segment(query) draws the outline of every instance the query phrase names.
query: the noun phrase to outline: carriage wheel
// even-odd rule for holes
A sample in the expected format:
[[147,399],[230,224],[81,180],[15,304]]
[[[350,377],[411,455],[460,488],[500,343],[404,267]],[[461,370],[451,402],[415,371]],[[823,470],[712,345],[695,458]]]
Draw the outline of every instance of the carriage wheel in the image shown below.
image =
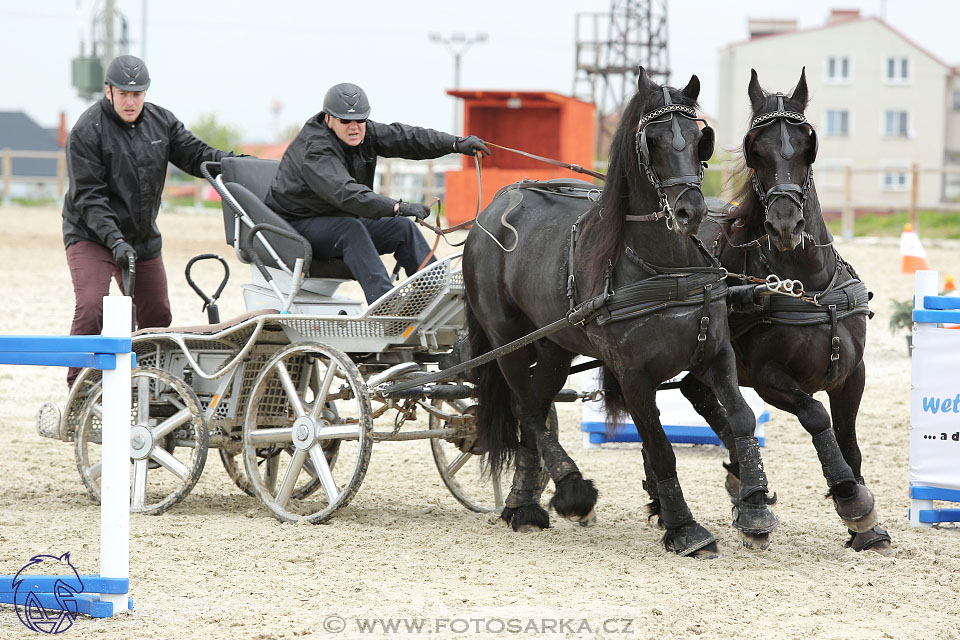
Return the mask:
[[[181,501],[192,489],[202,473],[208,450],[208,434],[200,404],[194,392],[181,380],[161,370],[150,368],[136,368],[132,373],[131,431],[130,448],[132,465],[131,512],[158,515]],[[85,404],[76,433],[76,461],[83,482],[96,500],[100,499],[102,389],[98,387],[91,391]]]
[[[244,465],[254,495],[281,521],[322,523],[350,501],[359,488],[368,466],[372,449],[372,410],[364,382],[354,363],[342,352],[323,343],[295,343],[279,351],[265,364],[252,389],[242,433]],[[306,488],[317,482],[322,490],[312,494]]]
[[[430,442],[434,460],[443,482],[454,497],[469,510],[480,513],[501,512],[510,489],[513,477],[513,464],[505,466],[499,476],[484,472],[482,465],[482,456],[476,448],[477,436],[473,427],[464,429],[465,434],[449,438],[431,438]],[[461,415],[469,419],[475,412],[475,405],[469,405],[465,400],[433,400],[432,405],[442,411]],[[552,406],[548,415],[547,428],[555,433],[559,432],[556,406]],[[447,422],[431,413],[428,426],[432,430],[447,428]],[[541,491],[546,488],[550,478],[545,469],[541,469],[540,482]]]
[[[229,477],[240,490],[252,497],[256,497],[239,453],[230,453],[220,448],[219,453],[221,461]],[[321,487],[321,483],[312,461],[308,459],[305,463],[305,468],[314,480],[297,488],[290,497],[298,499],[308,496]],[[336,461],[341,440],[337,439],[324,442],[321,445],[329,466],[333,467]],[[258,464],[262,466],[271,455],[280,455],[276,450],[268,448],[257,451],[260,459]],[[292,445],[283,450],[291,458],[296,450]]]

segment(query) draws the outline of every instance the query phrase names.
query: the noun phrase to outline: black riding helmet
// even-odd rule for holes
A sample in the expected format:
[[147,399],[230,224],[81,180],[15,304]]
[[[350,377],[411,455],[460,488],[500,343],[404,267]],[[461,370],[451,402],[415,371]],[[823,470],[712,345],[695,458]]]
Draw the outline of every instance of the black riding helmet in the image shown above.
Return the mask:
[[364,120],[368,118],[370,111],[370,106],[365,92],[359,87],[351,83],[340,83],[330,88],[326,93],[323,104],[323,112],[331,116],[345,120]]
[[122,55],[113,59],[108,65],[105,76],[105,83],[126,91],[146,91],[150,85],[150,79],[148,71],[143,61],[133,55]]

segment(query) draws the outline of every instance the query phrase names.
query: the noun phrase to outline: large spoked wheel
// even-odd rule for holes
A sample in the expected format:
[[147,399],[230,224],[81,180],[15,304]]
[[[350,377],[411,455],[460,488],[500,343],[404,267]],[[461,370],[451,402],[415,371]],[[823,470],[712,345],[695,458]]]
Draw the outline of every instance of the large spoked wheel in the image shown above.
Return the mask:
[[[355,364],[342,352],[325,344],[309,342],[291,345],[277,352],[266,364],[253,385],[242,433],[243,459],[250,490],[280,521],[322,523],[350,501],[359,488],[368,466],[372,449],[372,410],[364,382]],[[322,490],[314,492],[315,484]]]
[[[429,429],[434,430],[454,427],[459,430],[455,436],[444,438],[431,438],[430,443],[434,460],[442,480],[453,496],[469,510],[480,513],[502,512],[513,478],[513,464],[505,466],[499,475],[494,475],[482,467],[482,452],[478,447],[474,418],[476,407],[463,400],[433,400],[431,405],[441,412],[454,415],[453,419],[445,420],[431,412],[429,420]],[[551,406],[546,427],[555,433],[558,431],[558,418],[555,406]],[[541,491],[546,488],[550,478],[545,470],[541,468],[540,481]]]
[[[200,404],[194,392],[181,380],[161,370],[150,368],[137,368],[132,371],[132,390],[130,452],[132,464],[131,512],[158,515],[180,502],[192,489],[202,473],[208,450],[208,434]],[[102,387],[97,387],[91,391],[85,404],[76,433],[76,461],[83,483],[96,500],[100,500],[100,485],[102,442],[101,422],[102,416]]]
[[[240,490],[252,497],[256,497],[247,474],[240,454],[229,452],[220,448],[219,453],[221,461],[229,477]],[[321,487],[319,475],[316,471],[312,461],[308,459],[305,463],[305,468],[314,480],[298,487],[290,497],[299,499],[310,495]],[[295,454],[295,447],[291,446],[284,449],[282,453],[272,448],[258,450],[259,465],[273,464],[272,457],[286,454],[287,459]],[[337,439],[326,441],[321,444],[329,466],[332,468],[335,464],[341,440]]]

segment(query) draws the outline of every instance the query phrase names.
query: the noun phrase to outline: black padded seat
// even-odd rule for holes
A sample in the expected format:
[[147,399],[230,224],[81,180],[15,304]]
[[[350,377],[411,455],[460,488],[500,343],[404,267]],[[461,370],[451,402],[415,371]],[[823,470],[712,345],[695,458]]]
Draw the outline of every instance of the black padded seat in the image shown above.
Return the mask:
[[[299,235],[287,221],[267,206],[264,201],[278,169],[279,161],[244,157],[226,157],[221,160],[221,169],[224,185],[256,224],[266,223]],[[353,280],[353,275],[343,260],[311,260],[305,266],[306,276],[313,278],[327,278]],[[293,270],[296,258],[302,256],[303,250],[300,244],[288,238],[262,231],[288,269]],[[226,243],[232,246],[234,242],[235,219],[233,209],[226,203],[223,207]],[[254,241],[254,249],[266,265],[272,267],[278,266],[260,241]],[[240,227],[244,232],[248,228]]]

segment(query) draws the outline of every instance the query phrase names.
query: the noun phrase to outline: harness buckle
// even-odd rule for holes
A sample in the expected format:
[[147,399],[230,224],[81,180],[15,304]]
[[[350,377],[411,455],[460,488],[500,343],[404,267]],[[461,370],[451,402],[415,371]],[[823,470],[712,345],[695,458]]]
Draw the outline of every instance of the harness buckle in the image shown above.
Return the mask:
[[707,332],[710,322],[710,316],[703,316],[701,319],[700,328],[701,332]]

